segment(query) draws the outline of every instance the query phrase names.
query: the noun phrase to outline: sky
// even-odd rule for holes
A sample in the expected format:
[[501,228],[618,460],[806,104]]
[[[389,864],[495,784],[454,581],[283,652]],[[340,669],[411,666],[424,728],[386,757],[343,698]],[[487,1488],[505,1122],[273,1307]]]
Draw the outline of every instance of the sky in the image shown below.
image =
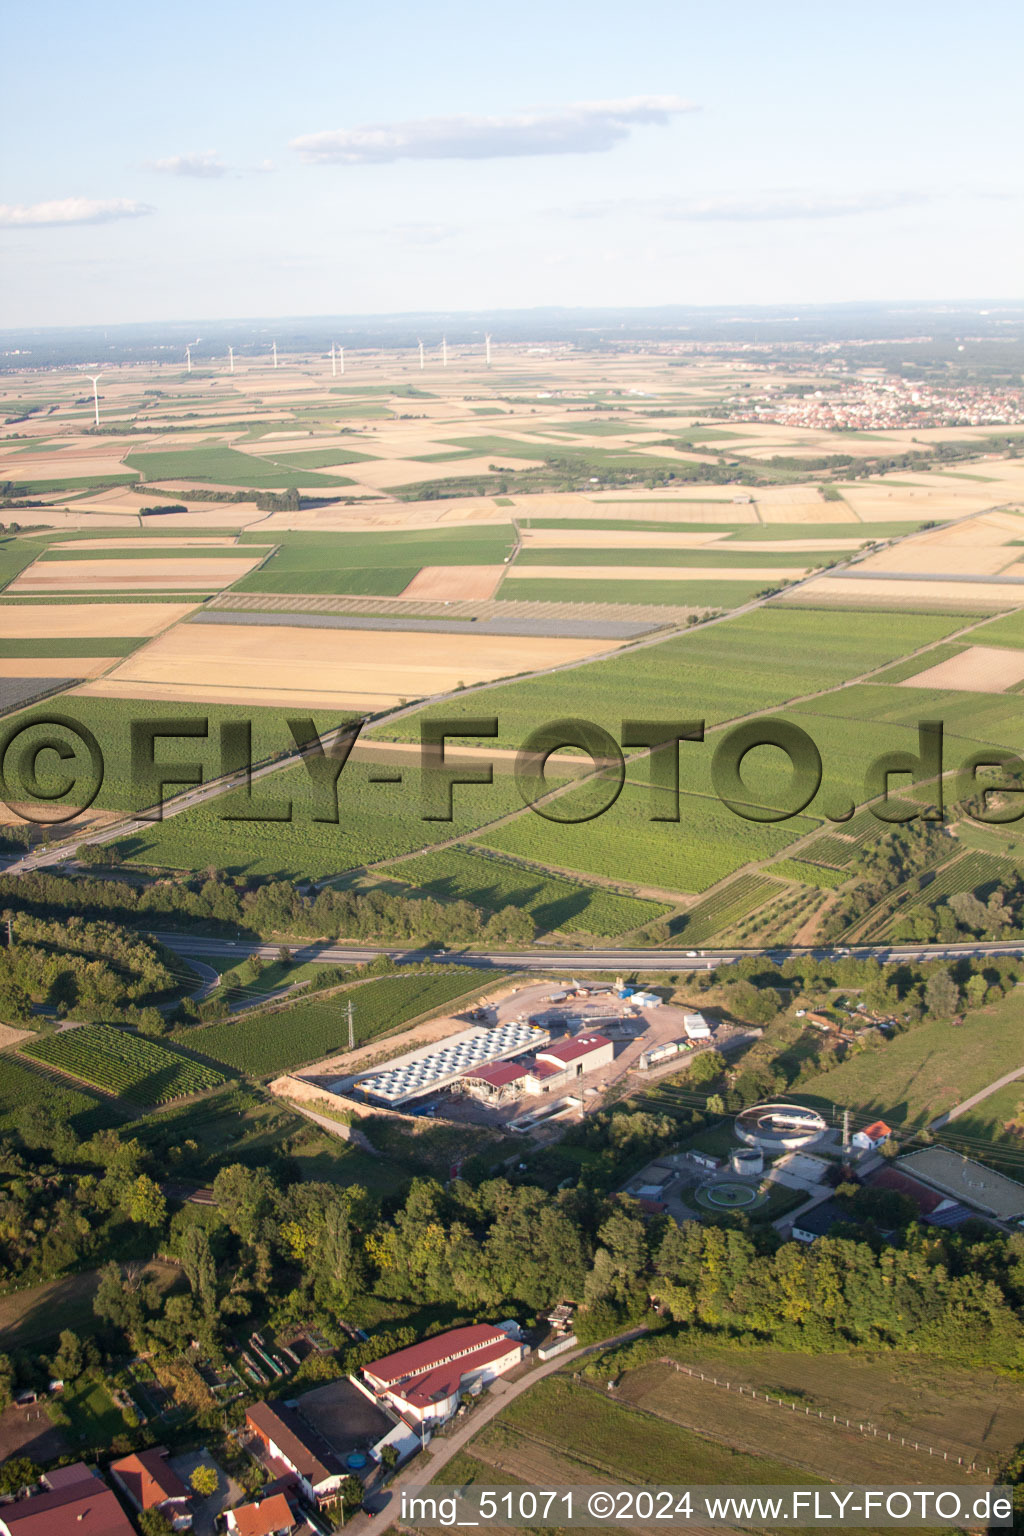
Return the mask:
[[1024,14],[1017,0],[982,0],[972,8],[942,0],[863,0],[856,8],[790,0],[711,6],[691,0],[519,0],[511,7],[443,0],[354,5],[351,0],[180,0],[172,6],[39,0],[8,15],[0,176],[0,326],[582,306],[797,304],[876,300],[1021,300],[1023,94],[1018,85]]

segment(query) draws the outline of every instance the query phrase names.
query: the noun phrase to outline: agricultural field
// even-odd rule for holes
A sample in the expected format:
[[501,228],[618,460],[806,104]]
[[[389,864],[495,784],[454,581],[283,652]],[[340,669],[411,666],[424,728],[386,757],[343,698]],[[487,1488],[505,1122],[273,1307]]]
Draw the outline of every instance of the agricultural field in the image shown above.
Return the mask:
[[670,910],[669,906],[558,878],[541,870],[478,854],[466,848],[450,848],[400,862],[386,870],[389,878],[408,882],[438,899],[465,900],[494,912],[511,905],[528,912],[540,932],[580,932],[598,936],[613,936],[638,928]]
[[155,1042],[111,1025],[82,1025],[47,1035],[22,1047],[23,1054],[65,1072],[127,1102],[142,1105],[158,1105],[206,1091],[225,1081],[222,1073]]
[[[637,894],[652,895],[701,892],[745,863],[769,857],[815,827],[812,820],[798,816],[783,824],[748,822],[712,799],[682,795],[679,824],[651,820],[650,790],[628,783],[611,809],[593,819],[574,823],[555,822],[531,811],[501,826],[479,834],[473,841],[554,869],[595,876],[637,887]],[[553,805],[565,813],[580,791],[571,791]]]
[[[206,806],[193,808],[131,836],[124,844],[125,857],[133,864],[198,871],[213,865],[234,874],[290,879],[315,879],[393,858],[465,834],[520,808],[521,802],[510,776],[496,776],[493,784],[456,786],[453,797],[453,822],[424,821],[419,767],[401,765],[402,782],[393,782],[394,768],[356,759],[348,761],[338,780],[338,819],[326,791],[315,786],[304,767],[290,769],[255,787],[253,807],[247,807],[237,791]],[[285,818],[291,801],[291,820]]]
[[792,880],[826,889],[833,889],[844,883],[850,876],[842,870],[836,870],[800,859],[778,860],[770,866],[770,873],[779,878]]
[[674,941],[701,944],[723,931],[778,893],[781,889],[778,884],[759,875],[750,874],[741,876],[725,884],[711,896],[691,907],[682,918],[673,922]]
[[52,1105],[55,1117],[68,1121],[77,1134],[83,1138],[120,1121],[122,1117],[111,1103],[83,1090],[77,1089],[19,1060],[9,1052],[0,1055],[0,1127],[6,1134],[16,1130],[20,1117],[26,1112],[47,1112]]
[[439,1009],[479,988],[479,981],[464,969],[454,972],[441,971],[382,977],[343,990],[318,1000],[312,999],[271,1013],[244,1015],[235,1020],[179,1031],[176,1038],[195,1052],[236,1071],[253,1076],[266,1076],[289,1071],[348,1047],[348,1002],[353,1002],[354,1036],[357,1046],[388,1033],[420,1015]]
[[293,486],[335,486],[346,482],[319,474],[309,467],[280,466],[224,445],[209,447],[196,446],[185,449],[150,452],[134,451],[125,455],[125,464],[138,471],[143,481],[190,481],[259,489],[286,489]]
[[[491,565],[499,568],[514,549],[514,535],[509,524],[494,526],[382,533],[354,532],[347,534],[284,533],[274,537],[280,548],[259,570],[241,579],[233,589],[240,592],[288,593],[367,593],[397,596],[424,566]],[[242,549],[266,536],[256,531],[243,537]]]

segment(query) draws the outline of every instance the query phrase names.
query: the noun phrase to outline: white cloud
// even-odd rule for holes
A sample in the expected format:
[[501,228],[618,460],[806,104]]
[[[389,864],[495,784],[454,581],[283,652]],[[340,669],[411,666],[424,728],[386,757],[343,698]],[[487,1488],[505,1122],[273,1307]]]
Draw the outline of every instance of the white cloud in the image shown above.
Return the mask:
[[309,164],[382,164],[404,159],[481,159],[609,151],[628,136],[636,125],[666,125],[674,115],[696,110],[694,105],[674,96],[646,96],[618,100],[575,103],[552,111],[486,117],[465,115],[415,120],[402,123],[374,124],[301,136],[291,141],[291,147]]
[[917,206],[930,200],[929,194],[915,191],[899,191],[857,194],[842,198],[824,194],[777,191],[748,197],[684,197],[616,200],[557,210],[575,218],[618,216],[629,212],[640,213],[675,222],[759,222],[830,219]]
[[128,199],[96,200],[76,197],[27,205],[0,204],[0,227],[30,227],[104,223],[116,220],[141,217],[156,212],[152,205]]
[[223,177],[229,170],[215,150],[206,151],[181,154],[160,159],[148,163],[148,168],[165,174],[207,179]]

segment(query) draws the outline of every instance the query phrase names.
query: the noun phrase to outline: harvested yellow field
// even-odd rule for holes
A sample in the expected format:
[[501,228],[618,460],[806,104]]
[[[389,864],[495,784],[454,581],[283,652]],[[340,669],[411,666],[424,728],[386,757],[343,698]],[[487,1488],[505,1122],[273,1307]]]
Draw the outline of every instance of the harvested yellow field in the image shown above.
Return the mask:
[[90,695],[264,702],[358,709],[376,708],[514,674],[581,660],[616,649],[621,642],[556,638],[308,628],[284,625],[256,631],[245,625],[183,624],[125,660],[110,677],[79,690]]
[[973,646],[957,656],[935,665],[908,679],[903,680],[898,686],[917,688],[934,688],[974,692],[1000,692],[1024,679],[1024,652],[985,646]]
[[987,575],[997,574],[1013,563],[1014,550],[997,544],[976,546],[972,543],[951,541],[944,544],[928,541],[924,537],[912,539],[867,558],[858,564],[858,570],[896,571],[912,574]]
[[117,559],[89,561],[73,560],[37,561],[20,574],[6,590],[12,593],[39,591],[94,592],[137,591],[197,591],[218,590],[233,583],[258,565],[263,557],[262,552],[252,559],[239,558],[198,560],[192,559]]
[[1007,583],[965,582],[919,579],[858,578],[839,576],[816,578],[792,594],[784,593],[781,600],[808,601],[831,603],[897,606],[908,602],[923,607],[953,605],[961,609],[1008,609],[1024,606],[1024,585]]
[[142,537],[103,538],[90,540],[86,546],[81,541],[53,542],[46,547],[51,551],[78,550],[87,547],[91,550],[102,549],[115,549],[131,551],[154,548],[167,549],[198,547],[202,548],[234,546],[237,540],[232,534],[219,537],[160,537],[158,546],[155,540]]
[[[364,486],[376,490],[399,488],[406,485],[452,478],[475,477],[492,474],[491,464],[504,462],[501,455],[457,460],[444,463],[426,463],[400,459],[386,459],[343,466],[345,474]],[[509,460],[509,467],[524,469],[541,467],[541,460],[519,459]]]
[[843,487],[844,502],[864,521],[881,521],[949,519],[985,510],[997,499],[992,488],[973,482],[956,482],[948,479],[932,486],[872,484]]
[[98,676],[118,661],[119,657],[97,657],[69,656],[65,657],[46,657],[0,658],[0,678],[92,678]]
[[2,606],[2,629],[4,637],[10,639],[90,639],[112,637],[153,637],[195,610],[194,604],[152,602],[148,603],[6,604]]
[[743,566],[700,567],[672,566],[633,566],[613,567],[605,565],[564,566],[560,565],[514,565],[508,568],[516,580],[563,580],[694,581],[762,581],[773,584],[780,580],[798,579],[806,574],[806,566],[773,567]]
[[447,600],[474,600],[492,598],[507,567],[483,565],[462,565],[458,566],[429,566],[421,569],[400,595],[404,598],[417,597]]

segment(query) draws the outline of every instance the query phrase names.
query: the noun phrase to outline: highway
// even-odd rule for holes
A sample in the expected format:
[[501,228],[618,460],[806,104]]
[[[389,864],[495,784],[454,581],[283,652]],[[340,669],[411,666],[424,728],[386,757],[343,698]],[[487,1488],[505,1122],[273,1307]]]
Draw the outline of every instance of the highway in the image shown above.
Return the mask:
[[[791,948],[691,950],[677,949],[561,949],[538,946],[512,951],[437,950],[388,946],[370,947],[315,941],[300,946],[288,945],[294,960],[344,965],[372,962],[384,953],[397,964],[431,962],[483,970],[561,972],[612,972],[666,970],[698,972],[754,956],[782,964],[788,959],[810,956],[822,960],[838,960],[851,956],[860,959],[873,958],[883,963],[987,957],[1024,957],[1024,942],[930,945],[870,945]],[[186,959],[226,958],[233,962],[255,954],[272,961],[279,955],[281,944],[190,935],[170,930],[154,930],[152,937]]]

